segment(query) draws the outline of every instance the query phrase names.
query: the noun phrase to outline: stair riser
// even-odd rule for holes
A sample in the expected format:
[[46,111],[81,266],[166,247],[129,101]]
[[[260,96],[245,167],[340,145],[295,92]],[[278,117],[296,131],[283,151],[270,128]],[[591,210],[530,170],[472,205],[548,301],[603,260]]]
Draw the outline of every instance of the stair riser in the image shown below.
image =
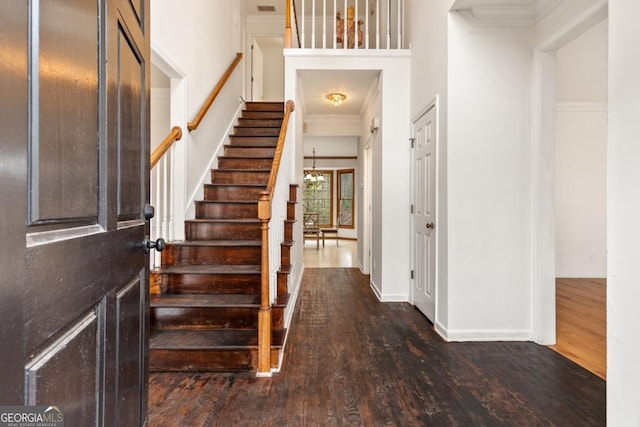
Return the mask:
[[261,260],[260,255],[261,250],[259,246],[244,247],[226,246],[177,246],[169,245],[162,253],[162,265],[200,265],[204,264],[235,265],[259,265]]
[[276,102],[247,102],[245,105],[245,109],[249,111],[274,111],[284,113],[284,103]]
[[205,372],[240,371],[255,370],[257,367],[257,352],[253,349],[199,349],[195,350],[159,349],[151,349],[149,352],[149,370],[156,372],[174,372],[178,371],[183,372]]
[[280,128],[282,124],[282,119],[253,118],[245,118],[243,117],[238,119],[238,126],[247,127],[276,127]]
[[215,294],[219,293],[226,294],[230,293],[245,294],[258,294],[260,291],[260,274],[194,274],[166,274],[162,277],[160,286],[162,293],[175,294]]
[[271,147],[277,146],[278,136],[273,136],[269,137],[265,136],[243,136],[229,135],[229,139],[230,145],[235,146],[247,146],[254,147],[258,146]]
[[185,228],[187,240],[229,240],[233,239],[248,240],[257,240],[261,238],[260,223],[250,224],[222,223],[186,223]]
[[[173,329],[204,330],[237,329],[256,329],[258,325],[258,307],[184,307],[180,308],[172,307],[151,307],[150,312],[151,328],[164,330]],[[284,307],[272,307],[272,329],[277,330],[284,328]]]
[[[180,350],[151,349],[149,353],[149,370],[153,372],[216,372],[239,371],[256,370],[258,357],[257,353],[257,349],[214,349]],[[279,359],[280,349],[271,349],[271,368],[277,368]]]
[[284,115],[282,111],[269,111],[249,110],[245,110],[241,113],[243,118],[249,118],[272,119],[282,119]]
[[196,202],[196,218],[201,219],[253,219],[258,218],[258,208],[257,203],[247,204],[222,203],[208,202]]
[[232,157],[234,156],[239,157],[268,157],[273,158],[275,154],[275,144],[273,147],[267,146],[262,146],[250,147],[230,145],[226,145],[224,148],[224,155]]
[[224,329],[250,329],[257,328],[258,324],[257,318],[258,308],[239,307],[235,308],[216,308],[184,307],[180,308],[172,307],[151,307],[150,314],[151,327],[155,329],[178,329],[201,330]]
[[221,169],[270,169],[273,162],[273,158],[238,158],[218,157],[218,167]]
[[269,177],[270,171],[244,171],[222,170],[211,170],[211,182],[216,183],[223,184],[227,183],[232,184],[259,184],[266,185]]
[[233,135],[240,136],[278,136],[280,132],[280,128],[276,127],[246,127],[234,126],[234,130]]
[[262,192],[266,190],[266,186],[255,187],[251,186],[216,185],[215,185],[205,185],[204,192],[204,199],[211,201],[219,200],[220,201],[258,201]]

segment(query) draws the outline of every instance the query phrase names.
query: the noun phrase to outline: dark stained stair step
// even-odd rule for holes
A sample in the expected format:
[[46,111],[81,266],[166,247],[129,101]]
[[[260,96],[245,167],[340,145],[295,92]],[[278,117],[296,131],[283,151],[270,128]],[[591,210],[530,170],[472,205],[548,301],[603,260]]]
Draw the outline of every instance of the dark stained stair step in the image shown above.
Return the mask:
[[228,144],[224,146],[224,156],[235,157],[267,157],[274,158],[276,148],[275,144],[272,146],[258,145],[254,146],[244,145],[230,145]]
[[245,109],[251,111],[275,111],[279,112],[284,113],[284,102],[247,102],[245,105]]
[[260,221],[257,219],[198,219],[194,220],[189,220],[185,221],[186,240],[216,240],[220,239],[227,240],[233,239],[252,240],[257,240],[261,238]]
[[258,157],[236,156],[220,156],[218,159],[218,166],[219,170],[240,169],[265,169],[270,171],[270,169],[273,163],[273,157]]
[[277,119],[281,119],[285,116],[283,111],[271,111],[249,110],[244,109],[241,113],[241,117],[246,118],[254,118]]
[[202,201],[196,201],[196,219],[258,219],[258,201],[218,201],[204,200]]
[[163,293],[176,294],[184,293],[191,294],[226,293],[240,293],[255,294],[260,292],[260,265],[180,265],[176,266],[163,266],[157,272],[160,276],[160,286]]
[[240,135],[235,135],[231,134],[233,135],[229,135],[229,139],[230,145],[235,146],[249,146],[254,147],[258,146],[271,147],[276,147],[278,139],[278,135],[274,136],[262,136]]
[[283,122],[282,118],[254,118],[242,117],[238,119],[238,126],[245,127],[276,127],[280,128]]
[[237,169],[229,170],[213,169],[211,172],[211,183],[252,184],[267,184],[270,173],[270,169]]
[[260,184],[204,184],[204,199],[211,201],[258,201],[262,192],[266,190],[266,185]]
[[258,321],[257,314],[260,307],[260,297],[256,294],[233,294],[189,295],[185,294],[175,295],[168,295],[151,296],[150,307],[150,318],[151,326],[156,329],[186,329],[190,330],[199,329],[254,329],[258,327]]
[[260,264],[261,260],[261,240],[203,240],[201,241],[190,241],[169,243],[161,255],[163,265],[217,264],[245,265]]
[[234,126],[233,135],[238,136],[279,136],[280,131],[280,127],[250,127]]
[[[154,371],[226,371],[255,370],[257,366],[257,330],[211,330],[207,331],[171,330],[152,330],[150,335],[149,370]],[[279,353],[284,342],[286,330],[277,330],[272,333],[272,367],[277,367]]]

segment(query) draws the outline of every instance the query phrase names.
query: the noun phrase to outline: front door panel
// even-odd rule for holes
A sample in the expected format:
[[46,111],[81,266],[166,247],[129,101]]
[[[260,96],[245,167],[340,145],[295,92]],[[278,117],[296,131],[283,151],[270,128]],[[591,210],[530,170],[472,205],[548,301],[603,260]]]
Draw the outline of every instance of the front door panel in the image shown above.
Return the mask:
[[0,40],[2,51],[0,106],[13,120],[0,119],[0,134],[6,135],[0,178],[9,186],[10,204],[3,203],[0,227],[12,244],[10,262],[1,261],[5,280],[0,287],[0,383],[0,405],[37,405],[62,407],[69,425],[143,425],[146,417],[146,368],[148,293],[148,259],[140,245],[148,231],[142,210],[148,200],[148,123],[149,78],[148,1],[120,0],[3,0],[0,5]]

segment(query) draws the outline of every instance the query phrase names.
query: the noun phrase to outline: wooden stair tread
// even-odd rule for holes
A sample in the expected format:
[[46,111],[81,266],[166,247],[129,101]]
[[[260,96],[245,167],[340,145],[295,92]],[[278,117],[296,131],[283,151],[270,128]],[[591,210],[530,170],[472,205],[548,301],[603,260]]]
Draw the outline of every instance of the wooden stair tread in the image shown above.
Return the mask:
[[188,307],[211,308],[240,307],[251,308],[260,308],[260,299],[259,295],[253,294],[164,294],[160,295],[153,295],[150,299],[150,307]]
[[217,203],[236,204],[256,204],[259,202],[256,200],[200,200],[196,202],[199,203],[204,203],[213,204]]
[[217,265],[205,264],[201,265],[196,264],[192,265],[174,265],[164,266],[154,272],[162,274],[222,274],[220,275],[229,274],[260,274],[261,270],[260,265],[229,265],[225,264]]
[[203,219],[193,219],[185,220],[185,223],[218,223],[249,224],[260,224],[260,220],[256,218],[257,219],[249,218],[215,218],[209,219],[205,218]]
[[[255,172],[270,172],[272,168],[220,168],[216,168],[218,169],[214,169],[214,171],[236,172],[238,173]],[[234,184],[232,183],[226,183],[229,184]]]
[[189,240],[187,241],[182,241],[169,243],[168,245],[173,246],[197,246],[201,247],[224,246],[232,246],[236,247],[253,246],[261,246],[261,240]]
[[[257,330],[250,330],[238,329],[236,330],[223,329],[219,330],[152,330],[150,334],[150,350],[163,349],[174,349],[178,350],[195,349],[234,349],[257,348],[257,343],[258,337]],[[285,330],[274,330],[272,334],[272,348],[282,348],[285,334]]]

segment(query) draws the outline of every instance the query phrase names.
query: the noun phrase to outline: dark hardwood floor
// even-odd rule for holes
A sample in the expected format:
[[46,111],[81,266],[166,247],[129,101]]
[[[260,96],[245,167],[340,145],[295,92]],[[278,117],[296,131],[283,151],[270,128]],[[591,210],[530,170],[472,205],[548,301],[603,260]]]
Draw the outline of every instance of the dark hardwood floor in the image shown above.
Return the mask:
[[285,352],[283,371],[270,378],[257,378],[251,373],[154,373],[150,375],[149,418],[151,426],[500,426],[605,426],[605,381],[548,348],[527,342],[463,343],[446,343],[434,332],[431,324],[413,307],[405,303],[379,303],[369,289],[368,278],[355,269],[306,269]]

